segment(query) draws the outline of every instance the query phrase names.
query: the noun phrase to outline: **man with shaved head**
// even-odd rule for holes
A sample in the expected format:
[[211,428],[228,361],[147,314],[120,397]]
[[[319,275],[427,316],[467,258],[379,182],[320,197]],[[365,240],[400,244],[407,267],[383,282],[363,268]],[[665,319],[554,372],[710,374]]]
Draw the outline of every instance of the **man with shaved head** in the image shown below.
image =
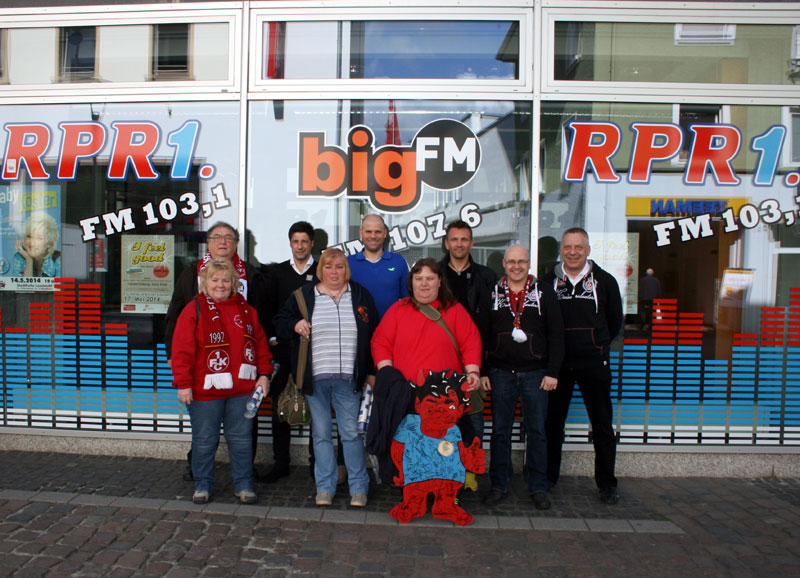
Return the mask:
[[352,279],[367,288],[374,300],[381,318],[391,305],[400,299],[408,296],[407,279],[409,268],[404,258],[401,255],[384,250],[384,245],[388,232],[385,223],[381,217],[375,214],[368,214],[363,218],[360,230],[361,241],[364,247],[359,253],[348,257]]
[[484,500],[485,505],[494,506],[503,500],[508,491],[513,473],[511,454],[511,435],[517,399],[521,398],[523,420],[526,436],[525,478],[530,496],[536,508],[542,510],[550,508],[547,473],[547,444],[545,432],[549,393],[556,388],[561,363],[564,355],[563,326],[559,305],[553,287],[539,282],[530,272],[530,259],[528,251],[520,245],[513,245],[506,250],[503,262],[505,276],[494,286],[490,315],[489,337],[484,345],[487,355],[488,377],[482,378],[486,387],[492,389],[492,426],[490,471],[491,490]]

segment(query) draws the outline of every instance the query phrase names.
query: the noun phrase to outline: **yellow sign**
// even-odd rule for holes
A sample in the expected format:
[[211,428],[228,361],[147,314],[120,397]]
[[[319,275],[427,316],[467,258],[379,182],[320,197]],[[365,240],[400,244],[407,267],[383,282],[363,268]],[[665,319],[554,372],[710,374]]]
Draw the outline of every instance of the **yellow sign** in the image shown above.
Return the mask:
[[692,217],[708,213],[714,216],[718,216],[728,208],[732,208],[737,216],[741,206],[749,203],[751,199],[744,197],[724,198],[666,197],[627,197],[626,202],[626,216],[633,217],[665,218]]

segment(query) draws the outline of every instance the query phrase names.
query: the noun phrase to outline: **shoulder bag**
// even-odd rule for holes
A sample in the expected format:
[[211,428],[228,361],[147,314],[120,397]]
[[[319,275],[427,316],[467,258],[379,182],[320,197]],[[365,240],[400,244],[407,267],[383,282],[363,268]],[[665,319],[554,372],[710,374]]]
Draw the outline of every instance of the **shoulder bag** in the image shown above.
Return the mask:
[[[416,303],[420,311],[427,317],[438,324],[448,335],[452,343],[462,367],[464,367],[464,363],[455,337],[443,319],[440,311],[428,304]],[[480,387],[473,391],[469,392],[469,414],[482,413],[487,392]]]
[[[306,425],[311,423],[311,415],[306,398],[302,392],[308,352],[309,339],[305,337],[300,337],[300,345],[296,375],[296,382],[290,371],[286,386],[279,396],[277,402],[279,420],[292,426],[299,425]],[[306,303],[300,288],[293,292],[303,318],[308,322],[308,312]]]

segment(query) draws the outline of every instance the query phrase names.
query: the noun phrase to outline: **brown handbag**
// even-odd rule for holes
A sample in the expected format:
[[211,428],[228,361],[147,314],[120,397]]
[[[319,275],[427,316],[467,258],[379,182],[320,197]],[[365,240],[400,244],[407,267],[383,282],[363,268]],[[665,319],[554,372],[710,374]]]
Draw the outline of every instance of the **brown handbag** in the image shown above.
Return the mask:
[[[286,386],[279,396],[277,402],[279,420],[292,426],[301,425],[307,425],[311,423],[311,415],[306,398],[302,392],[302,386],[306,367],[309,339],[305,337],[301,337],[296,375],[296,382],[290,371]],[[308,322],[308,312],[306,303],[300,288],[292,292],[296,299],[303,318]]]

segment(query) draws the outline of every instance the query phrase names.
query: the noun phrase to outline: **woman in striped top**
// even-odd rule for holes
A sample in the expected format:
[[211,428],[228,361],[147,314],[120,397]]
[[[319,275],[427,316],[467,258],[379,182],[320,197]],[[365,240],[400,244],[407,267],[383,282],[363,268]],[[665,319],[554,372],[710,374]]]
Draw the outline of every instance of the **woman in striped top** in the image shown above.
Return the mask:
[[273,321],[279,339],[292,340],[292,369],[295,379],[301,338],[309,338],[310,344],[303,387],[311,413],[315,461],[316,505],[331,506],[337,483],[338,471],[332,440],[331,408],[335,410],[338,430],[342,442],[351,498],[351,506],[364,507],[367,502],[369,479],[366,468],[365,451],[357,430],[357,420],[362,390],[367,383],[374,384],[375,372],[370,350],[370,340],[378,321],[378,314],[373,299],[365,288],[351,280],[347,259],[341,250],[331,247],[322,254],[317,269],[319,283],[306,285],[301,289],[308,308],[309,323],[303,317],[293,294]]

